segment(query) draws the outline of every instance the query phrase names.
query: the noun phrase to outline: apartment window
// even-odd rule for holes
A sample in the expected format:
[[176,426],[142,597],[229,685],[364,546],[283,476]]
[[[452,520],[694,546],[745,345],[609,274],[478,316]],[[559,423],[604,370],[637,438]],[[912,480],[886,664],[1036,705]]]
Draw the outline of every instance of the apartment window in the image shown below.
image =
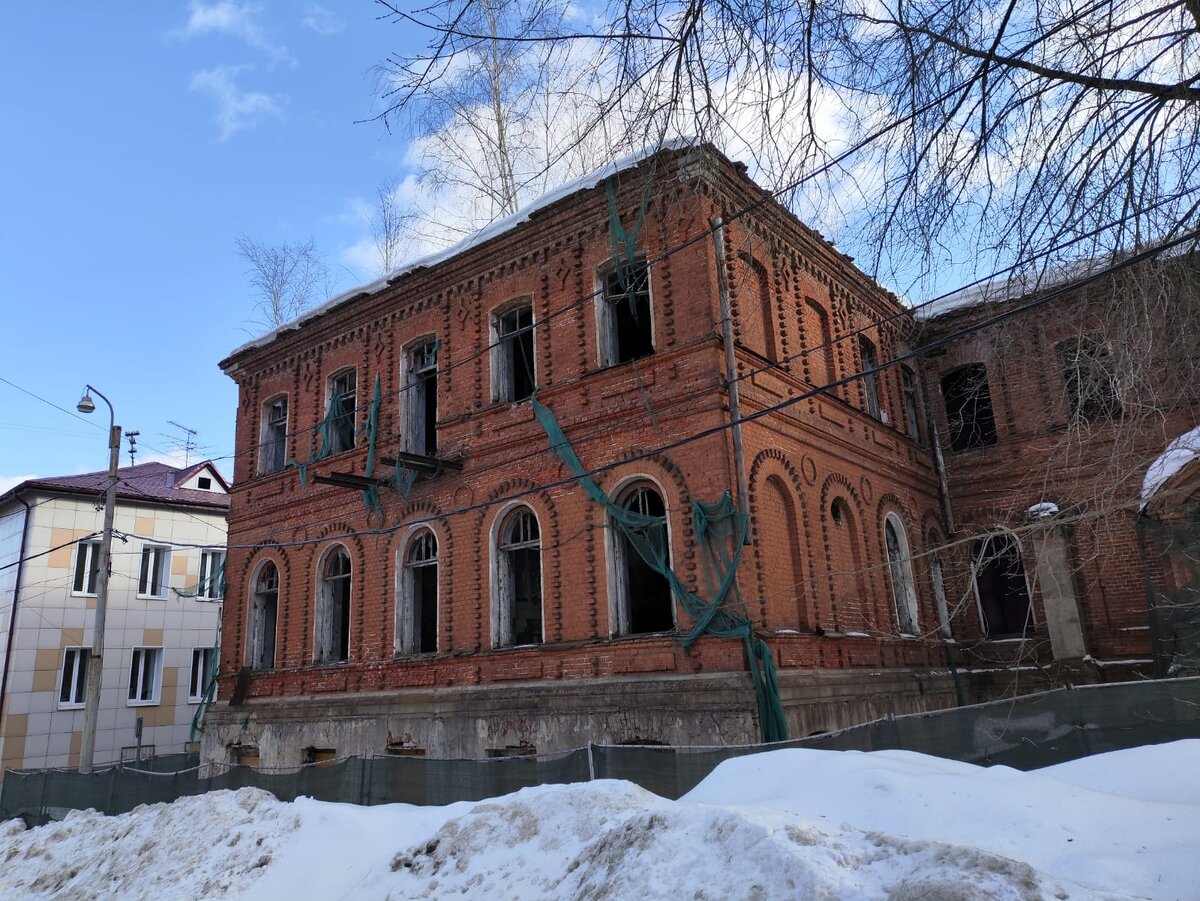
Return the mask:
[[286,397],[278,397],[264,405],[262,419],[260,442],[259,474],[267,474],[283,470],[286,460],[286,444],[288,420],[288,405]]
[[533,316],[531,304],[525,304],[499,314],[495,320],[495,339],[493,349],[493,371],[495,400],[502,402],[516,403],[532,396],[536,383],[535,374]]
[[90,653],[87,647],[73,647],[64,649],[64,657],[60,677],[59,708],[72,708],[84,706],[86,698],[87,670]]
[[101,547],[100,541],[82,541],[77,544],[77,549],[75,557],[75,570],[73,580],[73,592],[77,594],[96,595]]
[[401,575],[400,620],[397,632],[399,643],[397,650],[404,654],[436,653],[437,649],[438,625],[438,545],[435,533],[425,528],[417,534],[409,544]]
[[132,649],[128,695],[129,705],[157,704],[159,700],[163,649],[159,647],[153,648],[142,647]]
[[407,353],[407,369],[404,392],[405,421],[404,442],[406,452],[432,457],[437,451],[437,340],[429,340],[410,347]]
[[210,683],[215,675],[217,663],[215,648],[193,648],[190,672],[188,701],[195,703],[202,701]]
[[1123,412],[1113,360],[1107,346],[1100,336],[1088,335],[1062,342],[1056,346],[1062,365],[1069,419],[1072,424],[1100,422],[1119,417]]
[[598,307],[598,326],[600,338],[601,365],[616,365],[654,353],[648,266],[643,261],[632,265],[624,263],[603,277],[602,292]]
[[[624,531],[611,523],[611,549],[615,575],[615,630],[617,634],[638,634],[668,631],[674,627],[673,605],[670,585],[666,578],[646,561]],[[618,502],[629,514],[629,527],[653,556],[660,556],[666,566],[670,567],[670,558],[665,503],[656,489],[648,485],[637,485],[626,492]]]
[[275,564],[268,561],[261,566],[254,584],[251,620],[251,667],[256,670],[269,670],[275,667],[275,651],[279,588],[279,573]]
[[958,451],[996,444],[997,435],[985,364],[977,363],[964,366],[942,375],[941,385],[949,428],[949,439],[952,450]]
[[860,335],[859,340],[860,354],[863,373],[862,378],[867,413],[877,419],[882,419],[878,393],[877,374],[873,371],[878,365],[878,359],[875,347],[872,342]]
[[899,630],[902,635],[913,636],[917,634],[917,599],[912,569],[911,556],[905,530],[895,514],[889,513],[885,519],[885,545],[888,562],[888,568]]
[[327,445],[330,453],[338,453],[355,447],[356,379],[355,369],[348,369],[332,376],[329,381],[329,398],[327,410]]
[[918,413],[915,373],[910,367],[902,366],[901,371],[902,390],[907,432],[912,439],[919,442],[921,438]]
[[170,569],[171,548],[160,546],[144,546],[142,550],[138,591],[139,596],[155,598],[164,598],[167,593]]
[[521,507],[508,514],[501,526],[498,539],[496,616],[493,621],[496,646],[539,644],[542,640],[542,611],[540,533],[536,517],[530,509]]
[[316,621],[316,659],[318,663],[333,663],[346,661],[348,657],[350,633],[351,579],[351,565],[349,555],[343,547],[336,547],[325,558],[319,590]]
[[205,550],[201,552],[200,563],[199,584],[196,597],[206,600],[218,600],[223,597],[224,581],[225,552],[218,550]]

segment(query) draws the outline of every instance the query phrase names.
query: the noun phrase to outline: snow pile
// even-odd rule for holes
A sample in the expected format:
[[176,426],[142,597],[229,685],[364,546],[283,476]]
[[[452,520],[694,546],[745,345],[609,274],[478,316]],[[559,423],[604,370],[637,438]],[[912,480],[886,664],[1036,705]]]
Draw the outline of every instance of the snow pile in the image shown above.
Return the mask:
[[17,823],[0,826],[0,897],[412,898],[525,899],[776,899],[976,899],[1195,898],[1200,880],[1200,789],[1194,775],[1200,740],[1107,754],[1031,773],[969,765],[907,752],[840,752],[786,749],[728,760],[679,802],[668,801],[627,782],[601,780],[585,784],[531,788],[497,799],[430,809],[398,804],[367,808],[302,799],[288,805],[252,788],[146,807],[118,818],[76,813],[64,822],[24,832]]
[[1139,509],[1144,509],[1158,491],[1173,477],[1187,465],[1200,456],[1200,425],[1180,435],[1171,442],[1160,456],[1151,463],[1144,478],[1141,494],[1141,503]]

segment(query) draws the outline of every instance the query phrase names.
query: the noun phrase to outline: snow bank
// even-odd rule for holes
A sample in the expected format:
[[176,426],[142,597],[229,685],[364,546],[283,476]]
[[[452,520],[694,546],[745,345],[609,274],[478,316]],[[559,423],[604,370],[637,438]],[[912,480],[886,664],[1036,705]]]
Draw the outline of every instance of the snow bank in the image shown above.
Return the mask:
[[[682,800],[668,801],[627,782],[601,780],[585,784],[531,788],[497,799],[428,809],[399,804],[367,808],[302,799],[287,805],[255,789],[215,793],[110,818],[80,812],[61,823],[27,831],[12,823],[0,827],[0,898],[305,898],[630,899],[934,899],[972,901],[985,899],[1196,898],[1199,873],[1200,795],[1195,776],[1198,741],[1118,752],[1028,774],[997,766],[990,769],[904,752],[773,751],[726,761]],[[1171,784],[1191,784],[1191,790],[1166,792]]]
[[1168,481],[1187,465],[1200,456],[1200,425],[1175,438],[1167,447],[1162,454],[1151,463],[1144,478],[1141,494],[1141,501],[1139,509],[1144,509],[1162,487]]

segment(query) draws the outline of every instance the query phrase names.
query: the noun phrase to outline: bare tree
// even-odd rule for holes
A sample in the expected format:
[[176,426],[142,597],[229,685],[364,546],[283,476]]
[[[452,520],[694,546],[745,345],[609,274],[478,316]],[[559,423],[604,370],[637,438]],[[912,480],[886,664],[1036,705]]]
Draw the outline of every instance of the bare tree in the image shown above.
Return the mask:
[[313,240],[273,245],[241,234],[236,240],[237,253],[248,265],[246,276],[257,297],[254,308],[257,315],[256,322],[268,328],[274,328],[290,321],[328,293],[329,281],[328,269],[315,247]]
[[394,269],[401,261],[407,237],[407,224],[411,216],[405,209],[399,195],[401,184],[395,176],[377,186],[377,205],[371,215],[370,221],[372,238],[379,258],[379,274],[383,275]]

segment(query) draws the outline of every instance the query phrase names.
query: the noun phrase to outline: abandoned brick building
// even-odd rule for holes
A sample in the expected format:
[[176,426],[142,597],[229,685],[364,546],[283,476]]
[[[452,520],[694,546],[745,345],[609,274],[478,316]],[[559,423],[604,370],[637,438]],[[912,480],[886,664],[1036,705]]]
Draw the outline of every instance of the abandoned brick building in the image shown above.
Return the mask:
[[[563,750],[589,743],[726,744],[762,738],[767,694],[793,736],[1007,691],[1010,666],[1050,677],[1056,661],[1135,665],[1150,652],[1142,565],[1131,529],[1115,556],[1092,553],[1090,532],[1059,524],[1071,501],[1051,479],[1031,479],[1046,421],[1075,417],[1058,345],[1081,334],[1069,322],[1036,338],[1040,353],[1007,370],[988,328],[951,342],[937,355],[881,367],[929,336],[946,336],[994,306],[976,303],[921,321],[712,147],[674,148],[626,160],[557,192],[463,244],[354,291],[236,351],[220,365],[240,386],[219,698],[205,728],[204,758],[290,765],[330,755],[396,753],[470,757]],[[1173,433],[1143,447],[1142,471]]]

